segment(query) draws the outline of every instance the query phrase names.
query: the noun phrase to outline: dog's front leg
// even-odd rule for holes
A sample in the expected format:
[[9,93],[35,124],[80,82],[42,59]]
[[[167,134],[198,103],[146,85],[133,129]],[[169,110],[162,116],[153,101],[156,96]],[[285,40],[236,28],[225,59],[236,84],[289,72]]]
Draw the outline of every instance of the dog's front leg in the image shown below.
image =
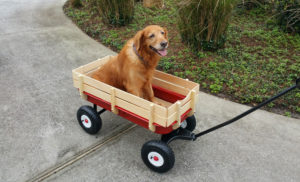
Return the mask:
[[141,86],[135,83],[129,83],[131,84],[126,84],[125,89],[126,87],[126,91],[132,94],[142,98],[143,97],[142,92]]
[[152,85],[150,81],[148,81],[145,85],[143,89],[144,93],[144,98],[152,102],[154,102],[154,93],[152,87]]

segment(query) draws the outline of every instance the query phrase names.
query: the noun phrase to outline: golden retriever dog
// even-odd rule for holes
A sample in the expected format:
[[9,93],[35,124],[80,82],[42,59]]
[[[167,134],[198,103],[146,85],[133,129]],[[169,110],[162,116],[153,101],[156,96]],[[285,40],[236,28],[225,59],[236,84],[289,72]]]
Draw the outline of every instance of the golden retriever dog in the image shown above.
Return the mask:
[[150,25],[140,31],[132,38],[128,41],[117,56],[113,57],[106,63],[93,73],[92,78],[93,78],[123,90],[140,97],[148,100],[152,102],[154,101],[154,94],[152,88],[152,80],[155,69],[161,57],[167,55],[168,40],[167,35],[167,30],[157,25]]

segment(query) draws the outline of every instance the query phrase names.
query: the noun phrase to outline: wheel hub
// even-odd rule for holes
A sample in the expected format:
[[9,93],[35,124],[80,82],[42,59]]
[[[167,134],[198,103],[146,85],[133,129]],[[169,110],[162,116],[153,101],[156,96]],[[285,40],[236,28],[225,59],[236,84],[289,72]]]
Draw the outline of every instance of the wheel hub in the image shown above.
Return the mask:
[[89,117],[85,115],[82,115],[81,118],[82,125],[86,128],[90,128],[92,125],[92,123]]
[[157,152],[150,152],[148,155],[148,159],[150,163],[156,167],[160,167],[164,164],[164,160],[162,156],[162,155]]

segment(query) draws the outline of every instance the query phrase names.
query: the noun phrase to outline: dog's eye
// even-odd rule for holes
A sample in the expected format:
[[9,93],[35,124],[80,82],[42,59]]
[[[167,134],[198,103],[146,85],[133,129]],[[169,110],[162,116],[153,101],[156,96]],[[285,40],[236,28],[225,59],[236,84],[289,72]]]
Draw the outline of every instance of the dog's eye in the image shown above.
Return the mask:
[[150,38],[154,38],[155,36],[156,35],[152,34],[151,33]]
[[166,33],[162,31],[161,34],[164,35]]

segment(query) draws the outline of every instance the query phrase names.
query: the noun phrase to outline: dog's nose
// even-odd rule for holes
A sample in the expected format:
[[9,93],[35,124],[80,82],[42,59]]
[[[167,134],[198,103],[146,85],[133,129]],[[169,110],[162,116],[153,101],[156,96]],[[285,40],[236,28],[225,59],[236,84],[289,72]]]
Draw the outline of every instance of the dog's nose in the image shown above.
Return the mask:
[[167,46],[168,42],[164,41],[166,42],[161,42],[160,45],[164,48]]

